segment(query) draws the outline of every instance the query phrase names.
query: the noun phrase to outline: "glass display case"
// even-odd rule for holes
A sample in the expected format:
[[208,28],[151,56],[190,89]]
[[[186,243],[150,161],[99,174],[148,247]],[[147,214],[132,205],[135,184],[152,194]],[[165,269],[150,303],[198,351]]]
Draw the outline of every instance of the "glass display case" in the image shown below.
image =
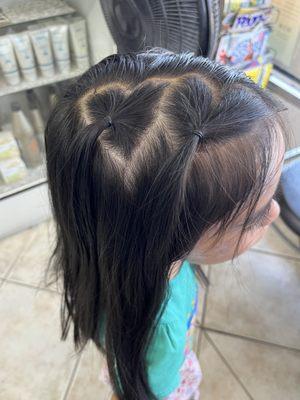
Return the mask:
[[85,19],[78,15],[73,7],[56,0],[49,1],[32,1],[24,3],[16,3],[9,6],[3,7],[0,26],[0,64],[1,68],[0,85],[1,116],[0,139],[0,199],[46,181],[44,162],[44,138],[43,134],[45,122],[59,92],[62,83],[83,73],[89,66],[90,62]]
[[[2,0],[0,12],[0,186],[0,238],[37,223],[51,215],[48,193],[45,163],[44,134],[45,124],[56,98],[70,79],[75,78],[87,70],[89,66],[115,51],[114,43],[109,34],[101,12],[100,4],[96,1],[83,2],[78,0],[63,1],[59,0],[32,0],[25,2],[18,0]],[[90,40],[96,36],[98,40]]]

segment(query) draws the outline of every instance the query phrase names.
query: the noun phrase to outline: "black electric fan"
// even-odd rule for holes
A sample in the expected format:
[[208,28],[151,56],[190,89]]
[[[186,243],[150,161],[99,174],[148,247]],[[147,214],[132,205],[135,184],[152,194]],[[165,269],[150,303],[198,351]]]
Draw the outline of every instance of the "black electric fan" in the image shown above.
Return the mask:
[[147,47],[162,47],[177,53],[187,51],[213,59],[217,50],[221,25],[221,19],[222,11],[224,6],[223,1],[213,0],[100,0],[100,2],[108,27],[117,46],[118,53],[123,53],[143,50]]
[[[101,5],[108,27],[117,46],[117,53],[123,53],[140,51],[148,47],[162,47],[176,53],[188,51],[193,52],[195,56],[202,56],[214,59],[219,45],[222,17],[224,6],[224,0],[100,0]],[[300,194],[299,190],[300,162],[300,148],[293,150],[291,155],[287,152],[286,165],[291,158],[298,158],[290,166],[285,166],[282,176],[280,188],[281,192],[280,200],[281,216],[286,225],[299,237],[300,233]],[[294,247],[299,250],[299,244],[295,245],[289,239],[274,223],[275,229]]]

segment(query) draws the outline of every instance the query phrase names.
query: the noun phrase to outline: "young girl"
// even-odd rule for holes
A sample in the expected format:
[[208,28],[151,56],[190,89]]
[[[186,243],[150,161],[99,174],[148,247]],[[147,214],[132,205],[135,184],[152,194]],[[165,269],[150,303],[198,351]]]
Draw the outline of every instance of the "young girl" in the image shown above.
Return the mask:
[[232,260],[259,240],[281,211],[273,197],[278,186],[284,157],[286,126],[280,114],[282,107],[267,90],[262,90],[242,72],[189,53],[175,54],[160,47],[141,52],[111,55],[92,67],[77,80],[70,84],[50,116],[46,130],[47,173],[57,231],[57,241],[51,264],[56,277],[63,279],[62,326],[62,340],[66,339],[72,321],[74,328],[75,349],[82,349],[90,338],[106,356],[109,380],[116,398],[121,400],[176,399],[183,400],[199,398],[198,388],[202,376],[200,367],[191,346],[191,322],[197,311],[198,285],[196,280],[202,264],[212,264]]

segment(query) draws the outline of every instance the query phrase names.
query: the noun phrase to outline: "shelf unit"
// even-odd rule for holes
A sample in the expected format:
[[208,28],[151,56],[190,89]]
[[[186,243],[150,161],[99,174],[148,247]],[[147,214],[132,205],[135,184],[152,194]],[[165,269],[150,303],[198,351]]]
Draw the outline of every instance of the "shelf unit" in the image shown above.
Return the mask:
[[3,96],[16,93],[22,91],[48,85],[55,83],[61,82],[78,76],[87,70],[74,67],[68,72],[66,73],[57,73],[52,77],[46,78],[40,77],[35,81],[31,82],[23,81],[19,84],[14,86],[5,84],[2,82],[0,82],[0,97]]
[[27,170],[27,175],[23,178],[15,182],[8,184],[0,185],[0,199],[7,198],[19,192],[26,190],[30,188],[41,184],[47,182],[46,176],[45,165],[41,164],[35,168],[31,168]]
[[[28,82],[24,81],[18,85],[14,86],[4,85],[1,81],[0,86],[0,97],[16,93],[30,89],[36,88],[47,85],[64,81],[73,78],[82,74],[87,69],[73,68],[67,73],[56,73],[53,77],[49,78],[40,78],[33,82]],[[17,181],[12,183],[0,184],[0,200],[7,197],[24,190],[41,184],[46,182],[46,174],[44,164],[33,169],[28,169],[27,175],[23,178]]]
[[0,14],[2,14],[6,17],[8,21],[0,23],[0,28],[4,28],[19,24],[33,22],[38,20],[50,18],[74,13],[76,11],[74,8],[59,0],[49,0],[45,1],[41,0],[31,0],[27,1],[19,0],[18,2],[10,6],[2,5]]
[[[48,188],[45,161],[35,168],[28,168],[26,176],[19,180],[8,184],[0,184],[0,218],[1,222],[0,231],[0,238],[1,238],[27,228],[47,219],[51,216],[51,208],[48,193]],[[0,15],[0,35],[7,34],[7,28],[13,27],[17,31],[25,29],[27,24],[49,19],[54,17],[77,13],[77,9],[61,0],[31,0],[27,1],[19,0],[10,5],[8,0],[1,4]],[[72,65],[70,71],[61,73],[56,71],[54,76],[45,78],[40,76],[33,82],[23,80],[17,85],[8,85],[4,80],[0,80],[0,99],[3,99],[2,108],[9,104],[12,99],[5,97],[19,93],[21,97],[25,97],[22,92],[29,89],[40,88],[39,90],[48,85],[65,81],[81,75],[87,68],[82,69]]]
[[[7,21],[3,22],[3,18],[0,27],[0,31],[5,34],[5,29],[12,26],[51,18],[64,15],[76,13],[76,9],[65,3],[59,0],[31,0],[26,2],[20,1],[10,6],[3,5],[0,12],[6,17]],[[36,80],[31,82],[23,80],[17,85],[8,85],[4,80],[0,81],[0,97],[6,96],[31,89],[37,88],[60,82],[74,78],[82,74],[86,69],[78,68],[74,66],[69,71],[61,73],[57,72],[51,77],[46,78],[39,76]],[[2,200],[23,191],[47,182],[46,178],[45,163],[35,168],[28,168],[26,177],[10,184],[4,183],[0,185],[0,200]]]

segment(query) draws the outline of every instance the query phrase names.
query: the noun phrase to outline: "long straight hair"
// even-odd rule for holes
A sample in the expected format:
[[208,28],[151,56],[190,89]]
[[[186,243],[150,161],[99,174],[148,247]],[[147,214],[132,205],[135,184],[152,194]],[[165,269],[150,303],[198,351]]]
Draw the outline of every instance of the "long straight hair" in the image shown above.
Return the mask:
[[[140,52],[110,55],[89,69],[78,79],[71,82],[59,100],[48,121],[45,134],[48,181],[56,229],[56,245],[49,266],[56,279],[62,278],[63,284],[61,315],[62,339],[66,339],[72,320],[75,349],[82,351],[89,339],[105,354],[114,391],[121,400],[156,399],[148,383],[146,356],[156,325],[168,298],[168,279],[172,263],[186,258],[204,232],[217,222],[219,226],[217,238],[226,232],[227,228],[242,211],[248,211],[236,249],[236,254],[248,221],[267,183],[269,170],[278,141],[278,133],[285,133],[285,123],[279,112],[284,108],[267,90],[263,90],[242,72],[189,53],[175,54],[163,48],[152,48]],[[200,130],[203,138],[192,133]],[[100,339],[102,329],[105,340]]]

